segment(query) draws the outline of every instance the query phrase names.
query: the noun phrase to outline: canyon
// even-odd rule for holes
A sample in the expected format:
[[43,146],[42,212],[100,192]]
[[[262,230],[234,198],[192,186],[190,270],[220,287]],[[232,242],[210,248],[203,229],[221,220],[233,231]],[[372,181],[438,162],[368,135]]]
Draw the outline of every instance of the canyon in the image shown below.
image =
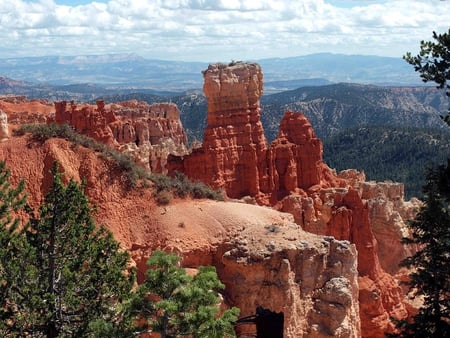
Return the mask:
[[[286,111],[281,121],[277,137],[269,145],[265,138],[261,118],[260,98],[263,92],[263,75],[261,67],[255,63],[234,62],[230,64],[212,64],[203,72],[204,91],[208,101],[207,124],[202,144],[188,150],[177,107],[169,103],[150,105],[136,101],[107,104],[99,100],[95,106],[61,101],[52,105],[44,101],[28,101],[24,98],[0,98],[0,108],[10,121],[0,146],[0,156],[11,169],[13,184],[21,178],[26,179],[31,205],[36,207],[48,187],[50,165],[57,160],[68,177],[86,181],[86,193],[97,207],[96,220],[110,229],[123,248],[129,250],[141,281],[146,268],[145,262],[153,250],[162,249],[179,253],[184,267],[193,268],[203,265],[214,265],[225,286],[224,303],[241,308],[241,316],[253,315],[258,305],[284,314],[284,337],[384,337],[384,332],[394,330],[389,317],[405,318],[415,311],[397,282],[407,273],[399,268],[399,261],[411,253],[400,244],[400,238],[407,234],[406,220],[413,218],[421,202],[415,199],[405,202],[402,184],[389,182],[367,182],[363,173],[350,169],[338,173],[323,162],[323,146],[306,117],[300,112]],[[151,188],[131,189],[124,184],[121,173],[111,162],[92,151],[60,139],[49,139],[41,144],[33,143],[25,136],[14,136],[13,130],[19,124],[30,121],[68,123],[77,131],[128,153],[147,170],[172,175],[180,171],[193,180],[201,181],[223,191],[227,201],[176,199],[165,207],[155,203]],[[238,337],[254,332],[254,327],[244,325],[237,327]]]

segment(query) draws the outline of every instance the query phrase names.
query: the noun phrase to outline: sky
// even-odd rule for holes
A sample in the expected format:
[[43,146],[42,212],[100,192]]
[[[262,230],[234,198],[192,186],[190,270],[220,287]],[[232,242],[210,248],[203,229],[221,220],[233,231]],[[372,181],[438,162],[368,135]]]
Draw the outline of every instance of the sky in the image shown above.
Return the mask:
[[150,59],[210,62],[225,62],[233,60],[256,60],[275,57],[288,57],[319,53],[336,53],[400,57],[409,51],[417,54],[421,40],[432,40],[432,32],[445,33],[450,29],[450,0],[276,0],[66,0],[0,0],[0,58],[27,57],[57,55],[61,56],[92,55],[132,53]]

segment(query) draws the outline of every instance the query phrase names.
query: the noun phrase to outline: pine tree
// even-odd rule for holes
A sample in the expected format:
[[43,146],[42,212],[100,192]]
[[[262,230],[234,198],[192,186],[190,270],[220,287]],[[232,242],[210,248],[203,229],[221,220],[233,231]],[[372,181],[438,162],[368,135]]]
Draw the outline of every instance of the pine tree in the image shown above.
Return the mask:
[[0,333],[7,329],[7,324],[10,320],[12,316],[12,310],[7,298],[11,285],[8,281],[13,276],[18,274],[21,268],[20,266],[14,266],[11,262],[17,255],[14,248],[20,245],[21,238],[19,229],[20,221],[17,217],[13,217],[12,213],[17,213],[25,207],[26,203],[26,197],[24,193],[24,181],[22,180],[16,188],[11,187],[10,181],[10,171],[6,167],[6,163],[0,160]]
[[400,337],[450,337],[450,331],[450,199],[450,159],[446,166],[442,165],[427,174],[427,183],[424,188],[425,197],[423,206],[416,217],[409,225],[412,232],[411,237],[403,240],[404,244],[412,244],[420,248],[416,253],[403,261],[402,265],[412,269],[410,276],[409,286],[413,293],[414,297],[423,297],[423,304],[418,313],[411,322],[403,321],[398,322],[397,326],[400,330]]
[[[419,72],[422,79],[425,83],[431,81],[436,83],[438,89],[445,89],[446,96],[450,97],[450,27],[447,33],[439,34],[433,31],[433,37],[434,41],[420,41],[420,51],[418,55],[414,56],[409,52],[405,54],[403,57],[408,63],[414,66],[415,71]],[[441,116],[446,123],[450,125],[450,106],[447,115]]]
[[127,273],[128,253],[121,251],[118,244],[104,227],[97,227],[91,215],[92,210],[81,186],[72,179],[66,186],[62,181],[62,176],[56,163],[52,171],[53,182],[50,190],[36,215],[31,215],[29,226],[22,231],[21,241],[9,251],[16,254],[7,265],[12,271],[4,277],[9,287],[6,296],[11,317],[8,322],[6,336],[60,337],[81,337],[92,336],[102,323],[110,323],[110,326],[120,321],[118,310],[121,301],[127,299],[133,283],[133,273]]
[[202,337],[206,338],[235,337],[233,325],[239,312],[237,308],[228,309],[219,317],[219,299],[217,290],[225,288],[218,278],[214,267],[199,267],[198,273],[194,276],[188,276],[183,268],[178,267],[179,257],[174,254],[167,254],[162,251],[155,251],[148,261],[147,278],[138,290],[134,310],[139,313],[138,317],[141,324],[138,330],[143,331],[149,330],[160,333],[162,338],[185,336]]

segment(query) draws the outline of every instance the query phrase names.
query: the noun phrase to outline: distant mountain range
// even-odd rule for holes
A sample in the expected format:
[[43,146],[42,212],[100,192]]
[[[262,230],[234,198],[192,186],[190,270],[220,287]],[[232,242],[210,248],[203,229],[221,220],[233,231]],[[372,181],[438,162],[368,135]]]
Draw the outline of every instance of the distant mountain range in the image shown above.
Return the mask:
[[[44,87],[53,86],[59,86],[90,83],[108,89],[152,89],[156,91],[166,91],[177,92],[201,88],[203,84],[203,78],[200,72],[208,67],[208,63],[158,60],[146,59],[134,54],[119,54],[115,55],[79,56],[56,56],[0,59],[0,76],[6,77],[27,82],[38,83]],[[420,79],[409,64],[400,58],[322,53],[296,57],[253,60],[259,63],[263,69],[266,93],[271,93],[298,88],[302,86],[323,85],[333,83],[345,82],[384,85],[400,85],[404,86],[421,85]],[[232,60],[221,60],[227,62]]]

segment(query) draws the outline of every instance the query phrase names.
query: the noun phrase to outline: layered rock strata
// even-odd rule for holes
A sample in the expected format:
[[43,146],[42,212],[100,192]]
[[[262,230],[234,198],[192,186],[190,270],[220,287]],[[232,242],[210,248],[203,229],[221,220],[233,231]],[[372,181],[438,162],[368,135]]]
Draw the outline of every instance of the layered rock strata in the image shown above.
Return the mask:
[[372,231],[378,242],[378,254],[382,268],[387,272],[393,275],[397,274],[401,271],[399,265],[402,260],[414,253],[417,248],[400,245],[398,239],[409,236],[409,229],[406,222],[415,218],[418,211],[422,205],[422,202],[415,198],[408,201],[404,201],[404,187],[402,183],[388,182],[359,182],[358,187],[362,200],[367,200]]
[[10,125],[18,125],[26,123],[45,123],[50,116],[54,116],[55,109],[53,104],[43,99],[35,99],[29,100],[24,96],[7,95],[5,96],[0,95],[0,109],[4,111],[8,116],[8,121]]
[[200,180],[216,188],[224,188],[230,197],[240,197],[244,195],[256,195],[262,190],[266,190],[268,186],[267,168],[264,155],[267,147],[260,117],[261,110],[259,100],[262,94],[262,74],[260,66],[255,63],[238,63],[228,66],[221,64],[211,65],[203,73],[205,81],[203,89],[208,99],[208,108],[207,127],[205,131],[202,147],[194,149],[190,155],[184,158],[169,157],[168,168],[169,172],[179,171],[185,173],[194,180]]
[[[370,194],[362,174],[355,171],[347,171],[339,175],[323,162],[321,141],[316,137],[310,123],[302,113],[286,112],[281,122],[278,137],[267,147],[261,124],[259,99],[262,92],[262,73],[260,67],[253,63],[236,63],[228,65],[210,65],[204,73],[204,91],[208,101],[207,127],[202,147],[195,150],[188,157],[169,157],[168,166],[169,172],[182,171],[192,178],[204,181],[217,188],[222,188],[230,198],[242,198],[248,195],[260,204],[266,204],[290,213],[304,230],[354,243],[358,252],[358,268],[360,283],[359,297],[360,303],[361,333],[363,337],[384,337],[384,333],[393,329],[390,317],[405,318],[408,314],[403,298],[403,293],[396,280],[381,267],[397,265],[398,261],[390,263],[382,253],[383,264],[380,260],[377,240],[372,230],[371,219],[376,205],[368,199]],[[392,241],[391,247],[401,248],[398,232]],[[405,217],[409,212],[407,206],[403,213]]]
[[55,113],[54,122],[61,124],[66,123],[74,127],[77,132],[84,134],[97,140],[111,145],[131,155],[138,163],[154,172],[163,172],[169,154],[181,155],[186,153],[186,134],[182,126],[178,109],[176,105],[171,103],[163,103],[151,105],[135,100],[113,104],[108,106],[102,101],[98,101],[96,106],[88,105],[76,105],[73,101],[69,104],[65,101],[55,102]]
[[[218,256],[221,260],[218,270],[220,277],[227,287],[227,295],[233,304],[239,304],[242,316],[254,314],[256,306],[261,306],[284,315],[284,337],[360,337],[360,332],[356,259],[357,254],[354,246],[347,241],[338,241],[331,237],[318,236],[299,230],[296,224],[286,224],[274,223],[256,227],[242,227],[238,236],[230,241],[231,249],[224,252],[219,250]],[[253,327],[238,327],[238,336],[252,332]]]

